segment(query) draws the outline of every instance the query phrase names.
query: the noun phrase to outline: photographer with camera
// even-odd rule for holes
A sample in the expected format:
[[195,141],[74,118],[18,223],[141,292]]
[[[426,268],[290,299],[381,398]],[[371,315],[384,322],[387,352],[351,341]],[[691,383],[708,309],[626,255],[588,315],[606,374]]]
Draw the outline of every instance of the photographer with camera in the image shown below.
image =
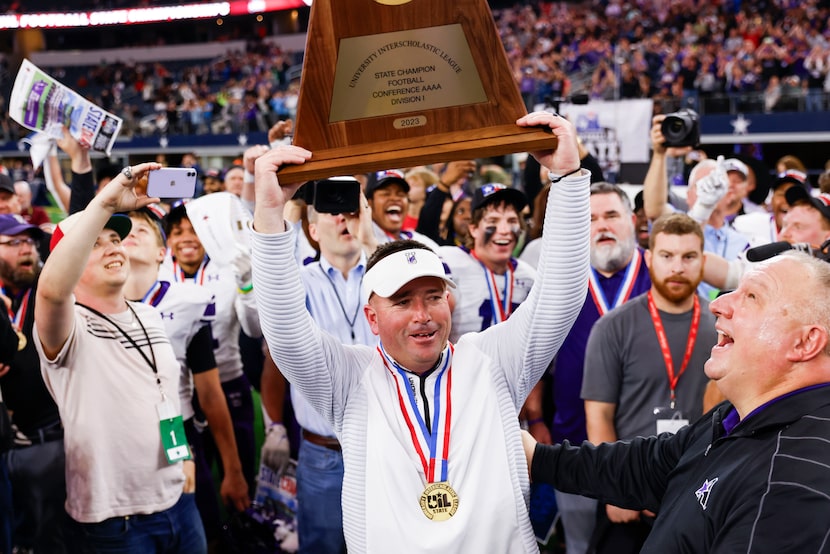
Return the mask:
[[[716,161],[708,159],[700,162],[693,167],[688,179],[687,198],[690,215],[702,225],[704,233],[704,252],[715,253],[728,261],[736,259],[748,246],[748,239],[733,228],[726,218],[738,212],[747,193],[746,174],[737,160],[720,158]],[[682,156],[699,142],[699,129],[695,113],[687,110],[682,114],[657,115],[652,119],[651,137],[653,149],[652,159],[643,186],[644,209],[650,221],[662,215],[677,210],[667,201],[669,191],[666,164],[667,157]],[[699,293],[707,298],[713,297],[717,290],[703,282],[699,288]]]

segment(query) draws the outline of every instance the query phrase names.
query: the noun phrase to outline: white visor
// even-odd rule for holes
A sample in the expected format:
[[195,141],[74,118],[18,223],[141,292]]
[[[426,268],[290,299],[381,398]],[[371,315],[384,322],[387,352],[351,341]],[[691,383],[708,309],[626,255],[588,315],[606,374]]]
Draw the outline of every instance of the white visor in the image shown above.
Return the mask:
[[390,254],[375,264],[365,274],[362,285],[365,298],[369,298],[372,293],[384,298],[388,298],[409,282],[420,277],[434,277],[442,279],[451,287],[455,289],[455,285],[446,273],[442,261],[432,250],[424,249],[409,249]]

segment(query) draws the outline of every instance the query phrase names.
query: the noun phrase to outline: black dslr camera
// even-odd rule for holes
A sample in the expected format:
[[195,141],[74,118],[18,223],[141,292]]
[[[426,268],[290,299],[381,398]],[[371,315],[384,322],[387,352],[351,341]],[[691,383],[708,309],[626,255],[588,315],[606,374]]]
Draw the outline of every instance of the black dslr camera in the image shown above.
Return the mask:
[[306,183],[303,187],[303,197],[307,204],[313,206],[317,212],[335,214],[359,212],[360,192],[360,182],[352,176],[338,176]]
[[700,144],[700,130],[699,115],[694,110],[688,109],[684,109],[667,115],[661,125],[661,130],[665,139],[664,146],[669,147],[683,147],[687,146],[696,147]]

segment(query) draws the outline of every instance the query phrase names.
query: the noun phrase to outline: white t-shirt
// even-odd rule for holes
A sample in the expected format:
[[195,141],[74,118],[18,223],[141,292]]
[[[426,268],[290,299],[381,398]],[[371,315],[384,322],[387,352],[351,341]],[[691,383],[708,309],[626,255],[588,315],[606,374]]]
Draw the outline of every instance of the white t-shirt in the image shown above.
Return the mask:
[[177,413],[180,407],[177,391],[180,369],[157,310],[144,304],[130,302],[141,323],[137,322],[131,311],[106,315],[133,340],[128,340],[113,324],[80,306],[75,306],[75,322],[67,341],[54,360],[48,360],[43,352],[35,325],[34,338],[40,359],[43,378],[59,409],[65,432],[67,511],[75,521],[91,523],[118,516],[155,513],[169,508],[177,502],[182,492],[184,477],[180,463],[168,464],[162,446],[157,408],[162,399],[153,369],[132,343],[137,344],[150,361],[154,360],[161,386]]

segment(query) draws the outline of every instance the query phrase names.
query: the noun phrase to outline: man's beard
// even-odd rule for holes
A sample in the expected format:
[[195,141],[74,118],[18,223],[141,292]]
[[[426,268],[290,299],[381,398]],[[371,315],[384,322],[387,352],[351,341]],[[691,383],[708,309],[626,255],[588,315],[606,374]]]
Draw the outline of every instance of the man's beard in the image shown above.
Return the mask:
[[[702,268],[699,276],[695,280],[690,280],[684,277],[677,277],[673,279],[673,288],[668,285],[669,278],[658,280],[650,267],[649,271],[653,286],[662,297],[672,303],[680,303],[696,293],[697,286],[700,284],[702,277]],[[677,283],[681,283],[685,286],[678,288]]]
[[[590,253],[590,259],[592,267],[600,271],[607,272],[615,272],[623,268],[629,261],[636,247],[634,235],[632,234],[627,238],[622,240],[613,233],[602,233],[595,236],[592,242]],[[610,237],[616,240],[613,246],[601,245],[597,245],[597,241]]]
[[19,290],[31,287],[40,271],[41,264],[35,256],[32,268],[24,268],[17,266],[13,266],[4,260],[0,259],[0,279],[3,284],[10,285]]

